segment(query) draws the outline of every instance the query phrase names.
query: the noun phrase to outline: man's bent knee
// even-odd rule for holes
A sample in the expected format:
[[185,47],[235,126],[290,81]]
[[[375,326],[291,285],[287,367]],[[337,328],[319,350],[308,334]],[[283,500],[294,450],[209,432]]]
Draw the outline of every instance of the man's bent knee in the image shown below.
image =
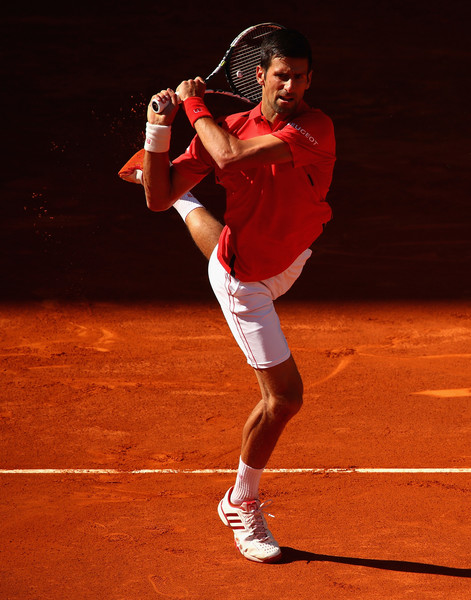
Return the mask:
[[291,356],[285,363],[264,371],[256,370],[257,375],[264,400],[266,404],[266,408],[273,418],[286,422],[296,414],[300,409],[303,402],[303,383],[294,361]]
[[287,422],[299,412],[303,404],[302,390],[301,393],[292,391],[291,393],[282,395],[270,396],[267,400],[267,409],[275,420]]

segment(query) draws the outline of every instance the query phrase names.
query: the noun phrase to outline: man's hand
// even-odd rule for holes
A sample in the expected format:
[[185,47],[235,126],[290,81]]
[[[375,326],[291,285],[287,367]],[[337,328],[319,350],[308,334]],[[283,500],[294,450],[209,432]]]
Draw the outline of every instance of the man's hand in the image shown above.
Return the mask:
[[[147,121],[152,124],[165,125],[171,125],[178,111],[179,100],[174,91],[169,88],[166,90],[162,90],[160,93],[156,94],[152,97],[147,110]],[[157,100],[160,102],[169,102],[168,106],[164,109],[162,113],[158,114],[152,109],[152,100]]]
[[[203,98],[206,89],[206,85],[203,79],[199,76],[194,79],[186,80],[180,84],[175,92],[169,88],[158,93],[153,96],[148,106],[147,115],[147,119],[149,123],[163,125],[171,125],[178,111],[178,107],[179,103],[192,96],[198,96]],[[152,100],[157,100],[162,103],[169,102],[168,106],[164,109],[162,113],[158,114],[152,109]]]
[[206,85],[203,79],[199,76],[194,79],[185,80],[178,86],[176,92],[179,96],[182,102],[183,101],[190,97],[194,96],[198,96],[203,98],[206,89]]

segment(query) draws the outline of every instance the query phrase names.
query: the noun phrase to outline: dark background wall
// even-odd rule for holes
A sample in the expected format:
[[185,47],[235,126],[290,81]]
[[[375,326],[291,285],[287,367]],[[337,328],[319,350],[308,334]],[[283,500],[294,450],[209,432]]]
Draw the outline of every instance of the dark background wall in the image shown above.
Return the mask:
[[[315,246],[315,254],[290,298],[336,300],[465,298],[471,296],[470,177],[470,2],[459,0],[294,1],[287,3],[254,3],[240,9],[221,3],[106,2],[66,4],[53,9],[44,4],[9,6],[0,21],[2,141],[0,232],[1,298],[9,302],[53,298],[69,300],[204,300],[210,296],[204,259],[196,251],[175,211],[155,215],[146,209],[142,189],[119,180],[116,172],[142,144],[146,106],[151,93],[198,74],[208,75],[236,33],[256,22],[273,21],[302,30],[312,42],[315,59],[313,83],[308,100],[331,116],[337,129],[338,159],[329,198],[335,217]],[[196,194],[220,217],[223,212],[224,194],[210,178],[199,186]],[[182,116],[174,127],[173,152],[183,151],[192,133]],[[214,113],[240,108],[210,99]]]

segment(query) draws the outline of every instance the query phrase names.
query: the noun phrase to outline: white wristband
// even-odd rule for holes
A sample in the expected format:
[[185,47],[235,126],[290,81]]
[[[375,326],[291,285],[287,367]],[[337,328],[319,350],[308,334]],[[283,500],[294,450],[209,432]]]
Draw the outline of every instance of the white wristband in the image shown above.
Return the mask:
[[170,146],[171,126],[158,125],[147,122],[146,127],[146,134],[144,147],[145,151],[159,153],[168,152]]

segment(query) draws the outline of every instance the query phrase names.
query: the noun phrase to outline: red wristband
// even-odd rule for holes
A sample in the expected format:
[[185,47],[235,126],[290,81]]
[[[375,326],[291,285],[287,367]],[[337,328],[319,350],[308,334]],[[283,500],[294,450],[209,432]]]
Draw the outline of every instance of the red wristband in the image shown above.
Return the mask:
[[192,96],[183,101],[183,106],[186,114],[191,124],[194,128],[195,123],[199,118],[206,117],[213,118],[210,112],[204,103],[203,99],[198,96]]

